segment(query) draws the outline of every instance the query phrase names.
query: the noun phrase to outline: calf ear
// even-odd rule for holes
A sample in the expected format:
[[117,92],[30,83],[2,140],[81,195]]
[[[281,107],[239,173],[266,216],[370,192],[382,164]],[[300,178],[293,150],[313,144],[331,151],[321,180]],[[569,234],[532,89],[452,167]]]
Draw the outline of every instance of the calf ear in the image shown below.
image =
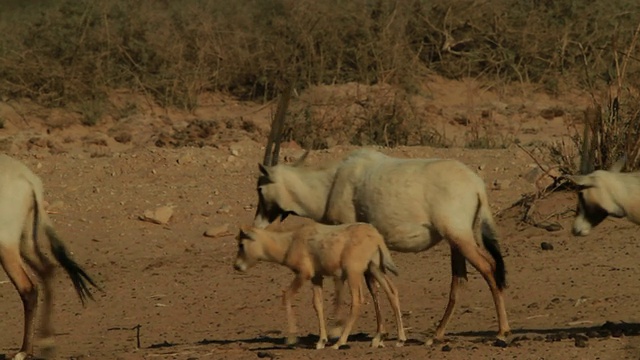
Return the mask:
[[626,156],[624,155],[616,161],[610,168],[609,171],[612,172],[619,172],[624,168],[626,161]]
[[252,236],[253,234],[251,230],[251,226],[247,225],[242,225],[240,226],[239,239],[243,239],[254,240]]
[[296,160],[292,166],[295,167],[301,166],[303,164],[310,152],[310,149],[307,149],[301,157],[297,160]]

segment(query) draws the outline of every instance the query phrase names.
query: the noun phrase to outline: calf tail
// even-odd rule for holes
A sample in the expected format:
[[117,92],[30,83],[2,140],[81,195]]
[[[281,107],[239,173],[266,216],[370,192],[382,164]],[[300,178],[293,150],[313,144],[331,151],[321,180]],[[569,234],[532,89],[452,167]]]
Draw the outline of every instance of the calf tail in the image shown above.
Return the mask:
[[[482,196],[479,196],[478,209],[477,216],[479,217],[481,229],[480,228],[482,243],[484,247],[495,261],[494,276],[497,287],[501,290],[507,287],[506,278],[506,269],[504,261],[496,235],[495,226],[487,201],[484,201]],[[484,199],[487,200],[485,195]]]
[[380,267],[383,272],[386,272],[387,270],[397,276],[399,273],[397,268],[391,256],[389,249],[383,244],[378,246],[380,257]]
[[72,281],[75,289],[83,305],[88,298],[93,300],[88,284],[100,289],[87,273],[71,258],[63,242],[54,230],[42,206],[42,202],[36,191],[33,192],[34,200],[34,214],[33,233],[36,237],[41,224],[44,229],[45,233],[50,243],[52,253],[56,259],[66,272]]

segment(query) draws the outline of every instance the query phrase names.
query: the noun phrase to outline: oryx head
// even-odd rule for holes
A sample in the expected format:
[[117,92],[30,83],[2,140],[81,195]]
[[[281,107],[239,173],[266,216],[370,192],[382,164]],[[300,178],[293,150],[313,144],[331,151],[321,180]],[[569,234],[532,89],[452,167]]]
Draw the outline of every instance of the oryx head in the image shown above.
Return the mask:
[[626,162],[624,157],[619,160],[608,170],[598,170],[585,175],[571,176],[567,178],[576,185],[578,194],[578,200],[575,217],[572,229],[573,235],[580,236],[584,236],[588,235],[591,229],[599,224],[608,216],[620,217],[624,216],[624,211],[614,200],[611,191],[615,183],[615,175],[620,172]]
[[[289,214],[296,214],[292,197],[287,191],[282,176],[281,167],[286,165],[277,166],[279,155],[280,145],[286,112],[293,88],[293,81],[282,94],[279,101],[271,126],[271,130],[266,145],[263,163],[259,165],[260,174],[257,183],[258,203],[254,219],[254,226],[260,228],[264,228],[274,221],[279,218],[282,222]],[[296,166],[304,161],[308,152],[292,166]]]
[[257,184],[258,204],[254,220],[254,226],[260,228],[264,228],[279,218],[282,222],[288,215],[292,214],[297,215],[300,211],[299,206],[296,201],[295,196],[287,186],[286,175],[292,173],[285,168],[294,168],[302,164],[310,151],[306,151],[303,156],[292,165],[277,165],[267,166],[262,164],[258,164],[260,173]]

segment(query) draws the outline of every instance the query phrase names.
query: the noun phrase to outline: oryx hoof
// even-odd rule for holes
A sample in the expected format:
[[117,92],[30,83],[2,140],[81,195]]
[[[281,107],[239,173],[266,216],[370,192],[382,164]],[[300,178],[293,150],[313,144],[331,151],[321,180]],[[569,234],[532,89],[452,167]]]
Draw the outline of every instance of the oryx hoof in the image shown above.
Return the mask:
[[25,360],[32,359],[33,357],[32,355],[25,352],[18,352],[10,359],[15,360]]
[[403,347],[405,343],[406,339],[402,339],[404,340],[399,340],[395,343],[395,347]]
[[445,337],[434,337],[426,340],[425,343],[426,346],[431,346],[445,343],[446,342],[444,338]]
[[332,346],[332,349],[339,350],[343,350],[350,349],[350,346],[344,343],[343,344],[337,343]]
[[316,344],[316,349],[324,349],[326,344],[328,341],[328,339],[324,338],[326,339],[320,339]]
[[372,339],[371,346],[373,348],[381,348],[385,347],[384,342],[383,342],[386,337],[385,334],[381,333],[379,333],[375,335],[376,336]]

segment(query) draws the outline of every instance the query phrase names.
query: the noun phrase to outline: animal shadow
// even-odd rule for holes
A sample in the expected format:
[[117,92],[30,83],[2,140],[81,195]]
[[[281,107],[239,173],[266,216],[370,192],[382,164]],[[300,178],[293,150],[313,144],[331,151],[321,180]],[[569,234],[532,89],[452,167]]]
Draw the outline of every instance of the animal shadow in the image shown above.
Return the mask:
[[[553,342],[568,339],[576,339],[576,337],[599,338],[619,338],[623,336],[628,337],[635,337],[640,336],[640,323],[613,322],[607,321],[604,324],[586,327],[554,328],[528,328],[512,329],[512,335],[511,344],[516,344],[520,342],[528,340]],[[478,337],[480,342],[488,341],[495,336],[495,332],[483,331],[468,331],[464,332],[451,333],[452,336],[474,337]]]

